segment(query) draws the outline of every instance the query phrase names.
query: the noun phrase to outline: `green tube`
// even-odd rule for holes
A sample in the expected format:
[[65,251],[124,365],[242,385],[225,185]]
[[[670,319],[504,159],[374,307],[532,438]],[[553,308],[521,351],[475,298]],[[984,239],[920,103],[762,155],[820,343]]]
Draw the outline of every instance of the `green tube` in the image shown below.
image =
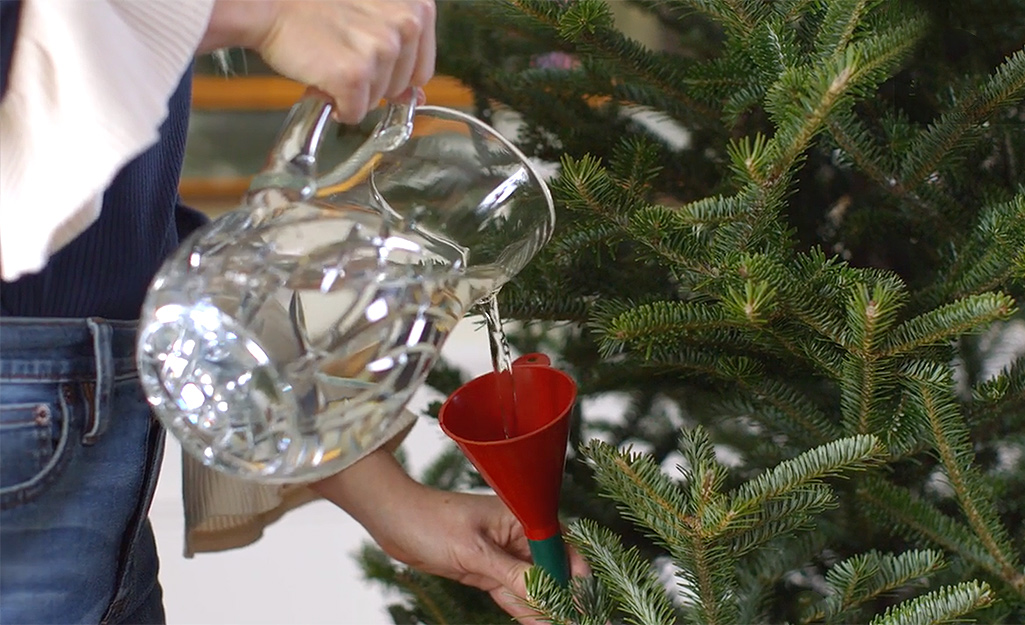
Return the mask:
[[556,580],[560,586],[567,587],[570,578],[568,558],[564,541],[561,533],[557,533],[551,537],[541,540],[528,540],[530,552],[534,563]]

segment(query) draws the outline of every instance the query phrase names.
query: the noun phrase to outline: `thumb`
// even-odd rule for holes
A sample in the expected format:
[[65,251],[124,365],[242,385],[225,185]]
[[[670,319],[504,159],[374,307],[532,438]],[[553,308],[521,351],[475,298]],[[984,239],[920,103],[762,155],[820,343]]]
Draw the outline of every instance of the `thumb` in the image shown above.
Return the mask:
[[490,570],[482,572],[509,591],[520,597],[526,597],[526,572],[532,567],[530,563],[515,557],[500,549],[495,548],[488,565]]
[[523,625],[543,625],[541,621],[537,621],[533,617],[538,616],[524,603],[527,592],[526,585],[526,573],[532,567],[530,563],[513,556],[501,549],[495,548],[488,564],[489,571],[481,571],[497,584],[489,593],[495,602],[505,611]]

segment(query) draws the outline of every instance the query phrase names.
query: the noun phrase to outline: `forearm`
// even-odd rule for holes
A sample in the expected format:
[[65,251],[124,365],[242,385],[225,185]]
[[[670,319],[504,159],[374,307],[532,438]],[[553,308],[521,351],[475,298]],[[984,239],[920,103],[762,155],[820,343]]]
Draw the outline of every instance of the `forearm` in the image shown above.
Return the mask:
[[409,476],[387,447],[383,446],[346,469],[328,478],[311,484],[310,488],[348,513],[373,534],[382,520],[393,518],[397,514],[409,514],[410,508],[422,495],[425,488]]
[[214,5],[206,31],[197,49],[197,53],[204,54],[221,48],[238,47],[258,49],[261,41],[267,34],[273,24],[277,3],[272,0],[217,0]]

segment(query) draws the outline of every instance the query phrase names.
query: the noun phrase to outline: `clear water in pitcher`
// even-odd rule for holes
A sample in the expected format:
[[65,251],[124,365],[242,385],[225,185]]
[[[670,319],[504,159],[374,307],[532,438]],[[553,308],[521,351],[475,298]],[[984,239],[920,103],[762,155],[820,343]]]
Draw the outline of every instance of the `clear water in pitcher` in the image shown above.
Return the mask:
[[157,321],[141,331],[139,368],[155,409],[174,415],[170,426],[183,445],[203,460],[233,463],[237,474],[268,476],[267,481],[291,481],[293,471],[321,465],[327,475],[334,456],[349,456],[380,440],[390,418],[408,401],[438,357],[445,338],[472,304],[495,290],[499,277],[476,272],[472,280],[465,275],[466,250],[448,239],[409,223],[385,224],[375,211],[302,203],[276,215],[271,208],[233,214],[200,239],[186,241],[179,250],[189,274],[165,275],[147,307]]

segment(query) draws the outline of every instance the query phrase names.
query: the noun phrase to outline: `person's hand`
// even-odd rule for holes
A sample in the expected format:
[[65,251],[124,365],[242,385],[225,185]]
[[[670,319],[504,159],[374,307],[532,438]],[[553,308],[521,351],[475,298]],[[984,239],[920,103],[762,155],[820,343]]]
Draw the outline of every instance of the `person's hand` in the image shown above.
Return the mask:
[[[426,487],[412,480],[388,452],[375,452],[352,467],[313,486],[315,490],[344,509],[360,522],[388,555],[421,571],[449,578],[487,591],[501,608],[522,623],[540,623],[522,601],[526,593],[525,574],[531,565],[528,544],[521,525],[498,498],[493,496],[446,492]],[[577,553],[569,551],[572,575],[585,575],[589,569]]]
[[202,52],[224,47],[239,46],[254,50],[275,70],[286,77],[316,88],[329,96],[335,102],[335,118],[344,123],[357,123],[383,98],[396,98],[412,87],[422,86],[433,76],[436,51],[435,28],[436,8],[433,0],[216,0],[206,34],[198,49]]

